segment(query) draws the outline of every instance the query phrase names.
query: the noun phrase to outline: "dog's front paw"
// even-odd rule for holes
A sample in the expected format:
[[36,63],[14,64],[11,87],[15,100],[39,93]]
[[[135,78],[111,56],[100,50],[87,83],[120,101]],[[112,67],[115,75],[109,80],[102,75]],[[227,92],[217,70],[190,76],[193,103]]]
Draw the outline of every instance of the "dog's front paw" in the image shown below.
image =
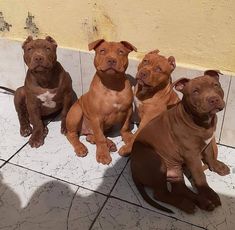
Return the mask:
[[84,157],[88,154],[88,150],[86,146],[82,143],[81,143],[75,147],[75,151],[76,155],[80,157]]
[[228,175],[230,172],[230,170],[228,166],[222,162],[217,160],[216,160],[214,164],[213,165],[213,171],[222,176]]
[[120,156],[124,156],[125,157],[130,155],[132,149],[130,145],[127,144],[127,145],[122,146],[119,150],[118,152]]
[[94,135],[90,134],[86,136],[86,141],[87,141],[92,144],[95,144],[95,139]]
[[[199,190],[199,196],[200,196],[204,199],[206,199],[210,201],[214,206],[215,207],[220,206],[221,204],[220,198],[218,194],[212,189],[208,186],[209,187],[203,187],[203,188]],[[210,210],[209,210],[207,211],[212,211]]]
[[107,146],[109,150],[109,151],[114,152],[118,151],[117,150],[116,144],[111,140],[107,138]]
[[196,201],[196,205],[201,209],[207,211],[213,211],[215,209],[215,205],[206,197],[202,195],[199,194]]
[[195,213],[196,207],[196,206],[191,200],[184,198],[183,198],[180,203],[179,206],[180,209],[189,214],[191,214]]
[[21,136],[25,137],[29,136],[32,132],[32,127],[29,125],[25,126],[21,126],[20,128],[20,132]]
[[43,145],[44,144],[44,140],[45,136],[44,132],[38,131],[34,131],[36,132],[33,132],[29,140],[29,145],[33,148],[37,148]]
[[47,127],[45,125],[43,133],[44,139],[46,137],[49,131]]
[[111,163],[112,159],[109,152],[107,151],[99,151],[99,152],[97,151],[96,155],[96,159],[98,163],[101,163],[105,165],[109,165]]

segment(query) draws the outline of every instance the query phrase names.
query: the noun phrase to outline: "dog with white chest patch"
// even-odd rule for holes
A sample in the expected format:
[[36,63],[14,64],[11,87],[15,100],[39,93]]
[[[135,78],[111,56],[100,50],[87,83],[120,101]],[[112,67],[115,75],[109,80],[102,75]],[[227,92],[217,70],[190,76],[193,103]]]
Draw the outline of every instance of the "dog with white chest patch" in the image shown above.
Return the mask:
[[24,85],[16,90],[14,94],[14,101],[20,124],[20,134],[25,137],[32,134],[29,140],[30,147],[38,147],[43,145],[45,136],[47,135],[48,130],[45,126],[42,119],[48,116],[61,111],[61,132],[65,135],[66,129],[65,120],[67,113],[73,102],[74,92],[72,88],[72,81],[70,75],[63,68],[57,60],[56,51],[57,45],[55,40],[48,36],[44,39],[38,39],[34,40],[30,35],[23,44],[24,56],[24,60],[28,68],[28,69]]

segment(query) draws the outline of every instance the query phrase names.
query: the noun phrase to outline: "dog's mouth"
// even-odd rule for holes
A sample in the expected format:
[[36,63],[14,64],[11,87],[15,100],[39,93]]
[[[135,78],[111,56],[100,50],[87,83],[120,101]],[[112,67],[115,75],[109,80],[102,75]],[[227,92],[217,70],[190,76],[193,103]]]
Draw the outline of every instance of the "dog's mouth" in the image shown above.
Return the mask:
[[142,87],[151,88],[152,86],[144,82],[141,78],[137,78],[137,82],[139,86],[140,85]]
[[47,66],[40,64],[36,64],[38,65],[33,65],[29,66],[29,69],[33,71],[40,72],[46,71],[51,68],[48,66]]
[[39,71],[42,70],[49,69],[47,67],[42,65],[39,65],[34,68],[34,69]]
[[109,68],[101,69],[100,70],[101,72],[109,75],[113,75],[123,73],[123,71],[120,71],[112,67],[107,67]]
[[223,110],[224,107],[223,106],[220,106],[216,107],[210,110],[209,113],[210,115],[214,115],[219,112]]

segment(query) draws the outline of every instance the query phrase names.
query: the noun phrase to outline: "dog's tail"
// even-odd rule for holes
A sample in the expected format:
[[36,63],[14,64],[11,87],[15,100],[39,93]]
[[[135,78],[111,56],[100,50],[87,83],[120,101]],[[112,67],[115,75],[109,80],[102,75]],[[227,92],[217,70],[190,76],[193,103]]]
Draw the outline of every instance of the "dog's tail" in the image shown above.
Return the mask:
[[0,86],[0,89],[2,89],[9,92],[13,94],[15,93],[15,90],[2,86]]
[[175,213],[171,210],[161,205],[156,202],[150,197],[149,196],[146,191],[143,184],[141,184],[138,180],[138,178],[137,180],[133,174],[132,176],[133,180],[139,192],[144,200],[150,205],[162,211],[173,214]]

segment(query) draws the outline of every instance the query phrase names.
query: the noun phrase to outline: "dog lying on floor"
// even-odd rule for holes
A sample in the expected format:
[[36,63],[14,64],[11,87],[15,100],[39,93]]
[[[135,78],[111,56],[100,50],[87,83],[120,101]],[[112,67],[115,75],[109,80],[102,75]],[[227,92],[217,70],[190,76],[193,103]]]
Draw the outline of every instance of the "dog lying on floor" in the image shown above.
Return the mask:
[[24,51],[24,60],[28,68],[24,85],[15,91],[4,87],[0,87],[1,88],[14,93],[14,101],[20,124],[20,134],[25,137],[32,134],[29,140],[30,146],[37,148],[43,144],[48,131],[41,119],[61,111],[61,131],[64,135],[66,132],[65,120],[67,113],[73,102],[75,93],[72,89],[72,81],[70,75],[63,68],[57,60],[56,51],[57,45],[55,40],[48,36],[44,39],[38,39],[34,40],[30,35],[24,42],[22,47]]
[[[211,211],[221,204],[219,196],[208,186],[201,162],[202,159],[208,165],[210,169],[220,174],[225,175],[229,173],[229,168],[223,163],[217,160],[214,156],[213,146],[211,141],[214,137],[217,119],[216,113],[224,108],[225,104],[223,100],[224,93],[219,82],[219,75],[217,71],[210,70],[205,72],[204,76],[197,77],[191,80],[184,78],[180,79],[174,83],[175,89],[183,93],[182,101],[173,107],[152,120],[141,130],[135,140],[131,154],[131,169],[133,179],[139,191],[147,203],[166,212],[172,212],[172,211],[160,205],[150,198],[144,190],[144,186],[151,187],[154,191],[154,197],[158,200],[172,205],[188,213],[194,213],[196,204],[200,208],[207,211]],[[193,181],[197,190],[197,193],[192,192],[185,184],[183,176],[183,171],[184,167],[188,169],[192,176]],[[171,183],[171,192],[167,187],[167,181]]]
[[130,120],[132,113],[132,108],[133,94],[130,83],[125,74],[128,64],[128,55],[132,50],[137,51],[133,45],[126,41],[116,42],[108,42],[102,39],[101,39],[89,44],[89,50],[95,50],[95,56],[94,63],[96,68],[96,72],[91,84],[88,92],[80,97],[80,98],[71,108],[66,118],[67,136],[68,140],[72,144],[77,155],[82,157],[87,156],[88,150],[80,141],[78,135],[87,135],[87,141],[97,145],[96,158],[98,163],[109,164],[112,159],[110,155],[110,151],[116,151],[116,145],[109,139],[105,137],[105,133],[116,124],[121,126],[120,132],[123,139],[126,144],[131,140],[132,134],[130,131]]

